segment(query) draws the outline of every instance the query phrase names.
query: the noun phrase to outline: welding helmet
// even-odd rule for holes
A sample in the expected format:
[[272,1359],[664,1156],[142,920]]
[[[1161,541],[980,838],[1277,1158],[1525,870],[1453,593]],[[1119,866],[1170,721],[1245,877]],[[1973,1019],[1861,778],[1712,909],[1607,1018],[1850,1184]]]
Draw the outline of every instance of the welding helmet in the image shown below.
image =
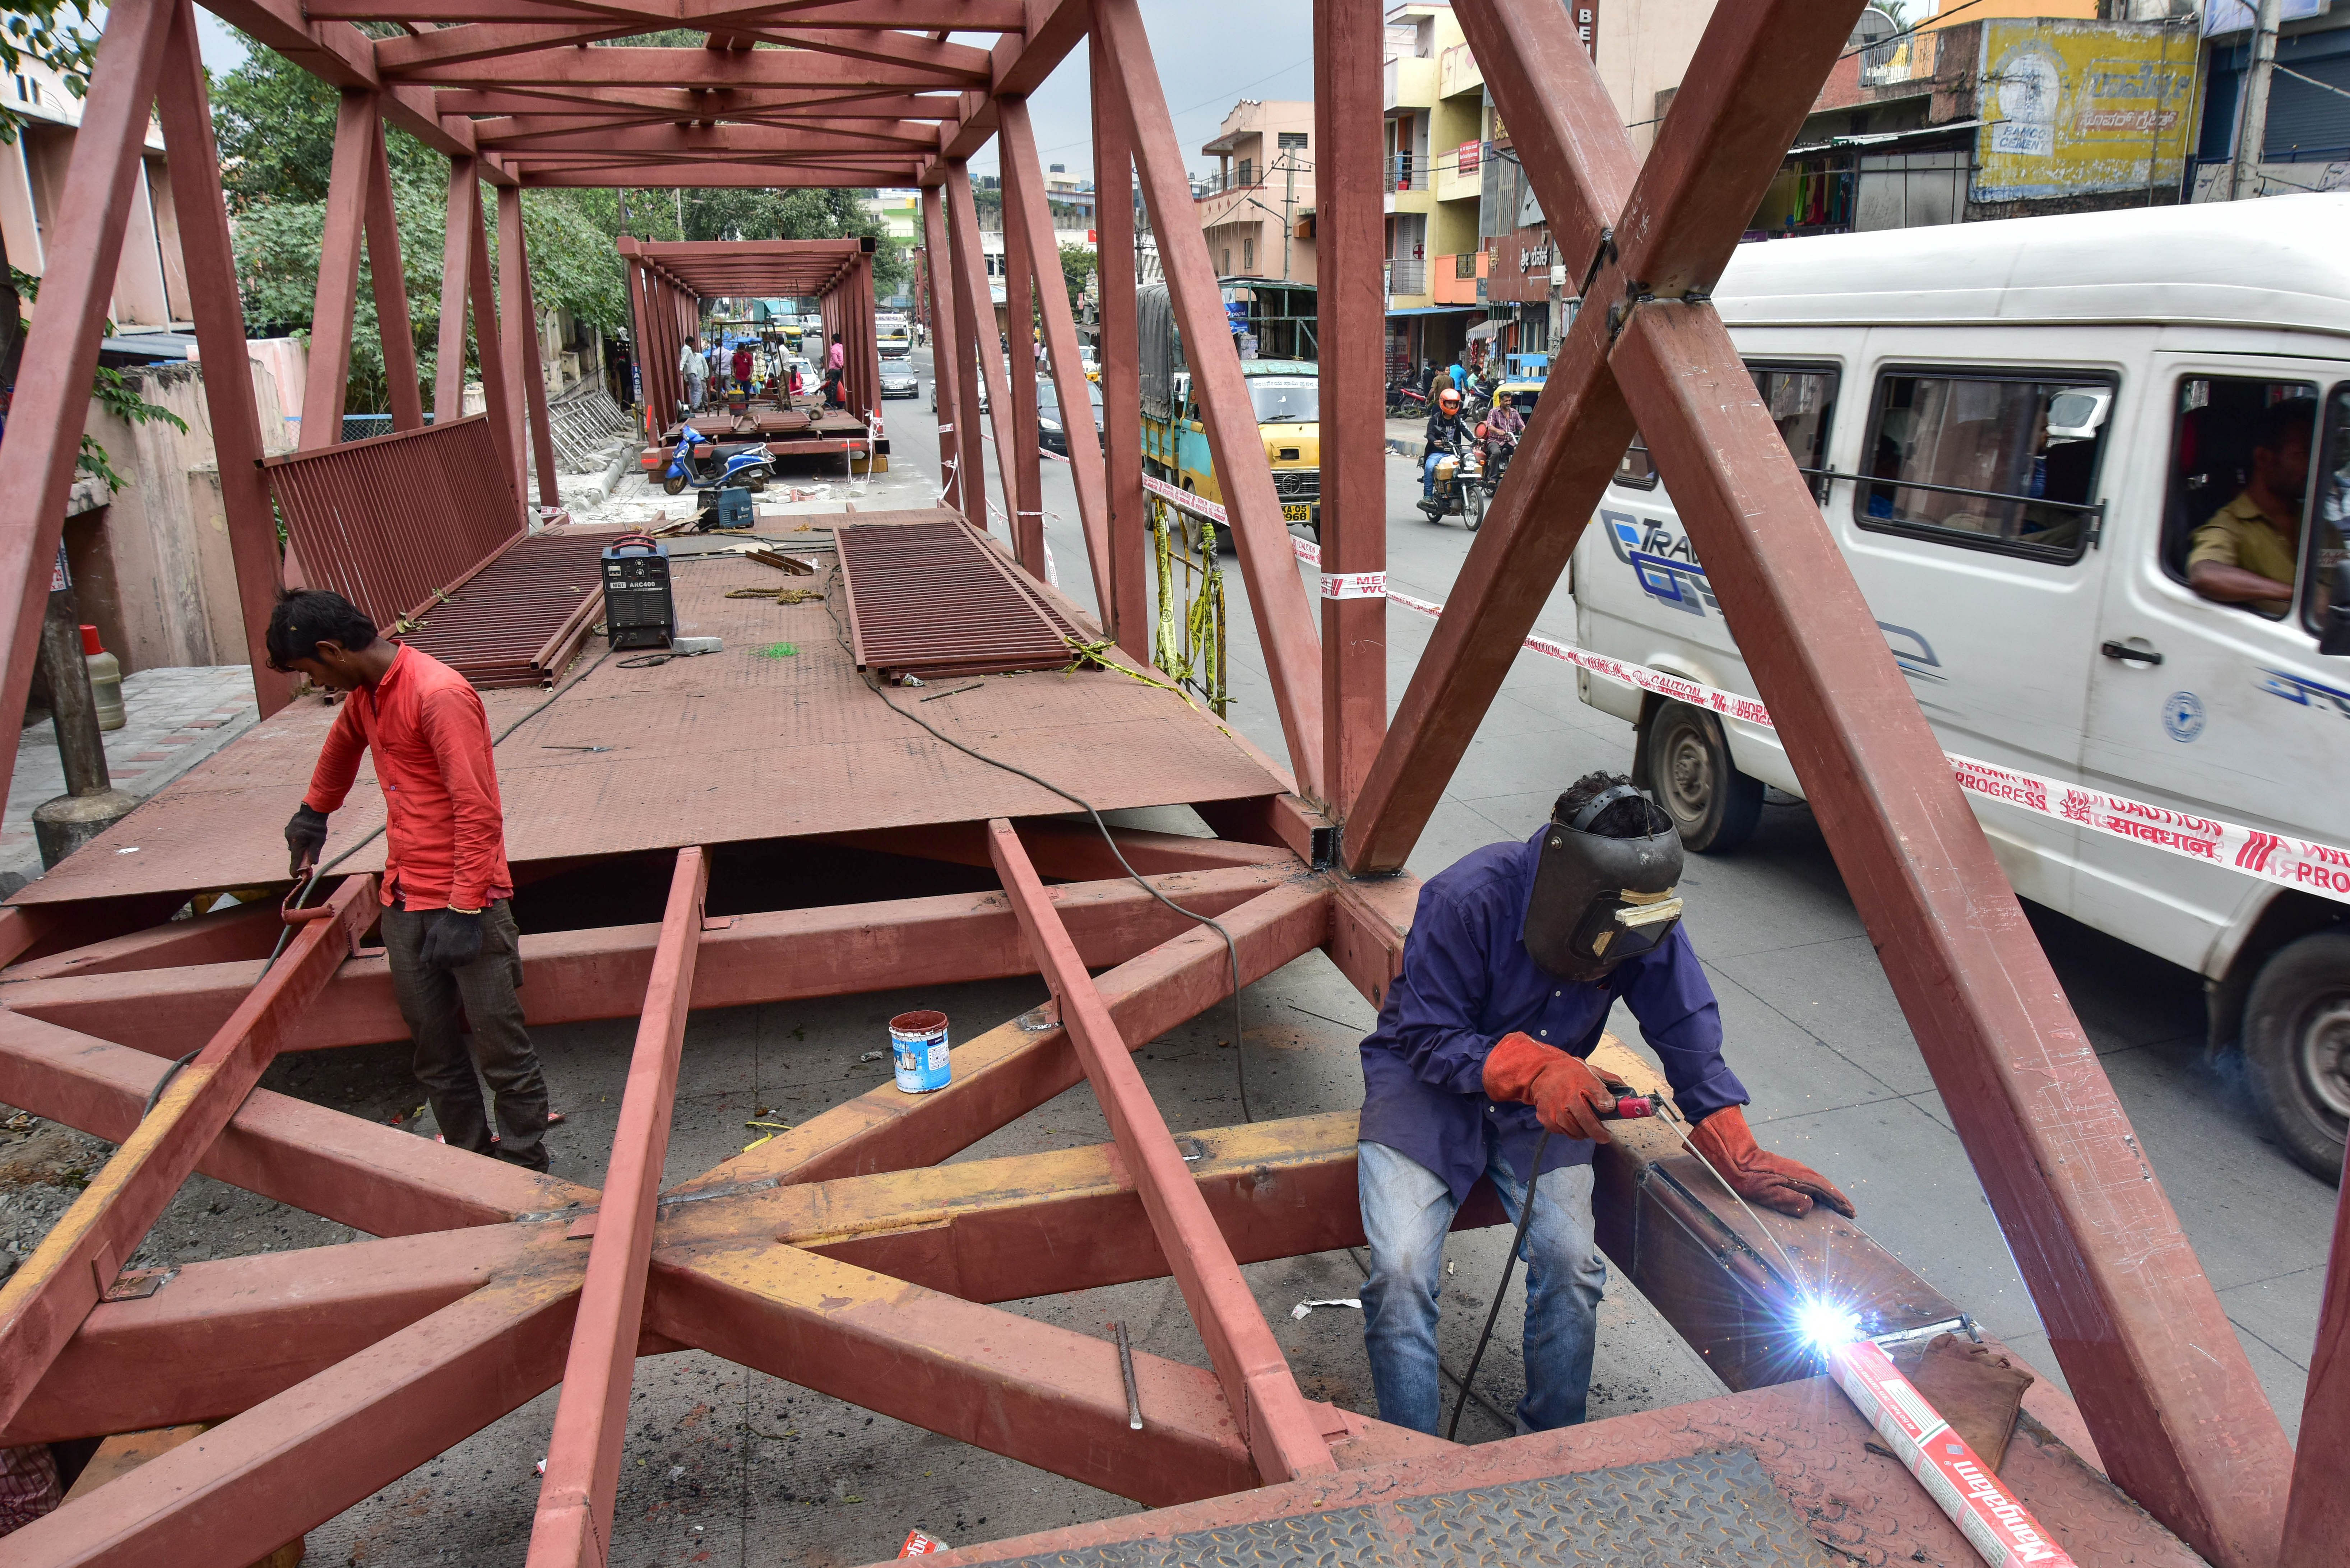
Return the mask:
[[1438,400],[1440,409],[1446,414],[1457,413],[1461,406],[1461,397],[1458,390],[1449,388],[1440,392]]
[[[1543,833],[1534,888],[1523,930],[1523,943],[1538,966],[1555,976],[1596,982],[1624,961],[1653,950],[1666,941],[1683,912],[1676,889],[1684,857],[1680,839],[1669,818],[1630,784],[1618,784],[1601,791],[1563,823],[1554,817]],[[1627,798],[1641,802],[1649,831],[1637,837],[1614,837],[1589,830],[1600,815]]]

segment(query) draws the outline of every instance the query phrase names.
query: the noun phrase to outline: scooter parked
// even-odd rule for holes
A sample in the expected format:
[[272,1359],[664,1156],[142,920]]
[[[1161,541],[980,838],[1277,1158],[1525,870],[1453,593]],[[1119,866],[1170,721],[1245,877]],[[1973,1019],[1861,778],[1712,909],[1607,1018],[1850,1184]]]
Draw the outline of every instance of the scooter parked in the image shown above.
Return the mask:
[[756,492],[764,490],[772,475],[772,463],[764,445],[756,442],[718,447],[689,423],[681,427],[680,438],[660,480],[663,492],[673,496],[691,485],[702,488],[739,487]]

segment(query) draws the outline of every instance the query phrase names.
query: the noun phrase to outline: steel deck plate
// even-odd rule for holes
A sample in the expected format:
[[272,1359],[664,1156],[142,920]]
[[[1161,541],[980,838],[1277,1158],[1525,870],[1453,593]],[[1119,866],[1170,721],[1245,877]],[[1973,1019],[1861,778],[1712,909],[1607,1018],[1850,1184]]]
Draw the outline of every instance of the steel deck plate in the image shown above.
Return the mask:
[[1339,1510],[1014,1559],[1018,1568],[1238,1568],[1243,1565],[1345,1564],[1349,1568],[1433,1568],[1440,1564],[1527,1565],[1535,1568],[1832,1568],[1833,1562],[1773,1485],[1752,1450],[1736,1450]]
[[[1045,671],[985,678],[975,690],[941,695],[962,681],[877,694],[858,674],[824,604],[725,598],[728,588],[827,585],[833,575],[796,579],[733,556],[678,556],[672,569],[681,633],[722,636],[724,651],[647,669],[621,669],[631,651],[605,657],[496,749],[512,863],[1068,811],[1061,797],[942,744],[889,707],[917,704],[924,720],[981,751],[1052,780],[1105,809],[1280,794],[1284,784],[1214,721],[1174,694],[1122,673]],[[9,901],[27,905],[154,892],[255,886],[286,879],[283,825],[299,802],[335,710],[308,697],[258,725]],[[380,826],[384,808],[370,769],[365,766],[344,807],[333,815],[329,860]],[[542,691],[483,692],[494,736],[548,701]],[[352,873],[381,868],[380,837],[336,867]],[[602,657],[600,639],[591,639],[586,659]]]

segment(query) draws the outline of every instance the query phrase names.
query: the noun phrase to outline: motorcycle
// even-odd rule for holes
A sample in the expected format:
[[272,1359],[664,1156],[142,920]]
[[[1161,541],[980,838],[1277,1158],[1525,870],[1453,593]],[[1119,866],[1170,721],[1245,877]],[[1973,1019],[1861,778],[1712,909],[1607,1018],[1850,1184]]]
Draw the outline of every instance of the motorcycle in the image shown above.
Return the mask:
[[754,491],[764,491],[772,474],[772,463],[764,444],[754,442],[723,447],[715,445],[689,423],[681,428],[681,437],[661,476],[661,487],[667,494],[677,495],[691,484],[700,488],[740,487]]
[[1387,391],[1387,412],[1389,417],[1425,417],[1428,400],[1425,391],[1409,380],[1399,379],[1389,383]]
[[1482,445],[1483,484],[1489,500],[1497,492],[1521,436],[1516,432],[1495,430],[1483,421],[1476,426],[1476,433]]
[[1471,442],[1463,451],[1441,454],[1437,467],[1435,493],[1418,504],[1433,524],[1456,514],[1461,516],[1468,530],[1473,532],[1480,528],[1491,491],[1485,480],[1480,448],[1482,442]]

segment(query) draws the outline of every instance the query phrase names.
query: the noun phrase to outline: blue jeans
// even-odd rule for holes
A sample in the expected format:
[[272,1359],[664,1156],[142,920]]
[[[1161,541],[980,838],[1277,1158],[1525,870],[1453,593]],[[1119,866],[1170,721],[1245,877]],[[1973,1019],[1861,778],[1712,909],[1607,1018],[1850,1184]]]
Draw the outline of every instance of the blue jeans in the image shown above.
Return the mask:
[[1440,462],[1451,454],[1438,450],[1430,450],[1426,454],[1424,460],[1423,490],[1424,497],[1432,497],[1435,493],[1437,470]]
[[[1363,1289],[1367,1345],[1380,1420],[1437,1434],[1445,1392],[1439,1369],[1436,1334],[1443,1245],[1457,1208],[1442,1179],[1389,1147],[1365,1141],[1357,1144],[1360,1203],[1371,1256],[1370,1275]],[[1523,1254],[1527,1298],[1523,1346],[1528,1387],[1515,1412],[1521,1434],[1582,1423],[1594,1356],[1596,1313],[1606,1280],[1606,1263],[1596,1246],[1591,1204],[1593,1168],[1586,1164],[1551,1170],[1539,1179]],[[1514,1225],[1524,1198],[1524,1185],[1496,1151],[1487,1169]],[[1496,1281],[1479,1280],[1476,1288],[1488,1291]]]

